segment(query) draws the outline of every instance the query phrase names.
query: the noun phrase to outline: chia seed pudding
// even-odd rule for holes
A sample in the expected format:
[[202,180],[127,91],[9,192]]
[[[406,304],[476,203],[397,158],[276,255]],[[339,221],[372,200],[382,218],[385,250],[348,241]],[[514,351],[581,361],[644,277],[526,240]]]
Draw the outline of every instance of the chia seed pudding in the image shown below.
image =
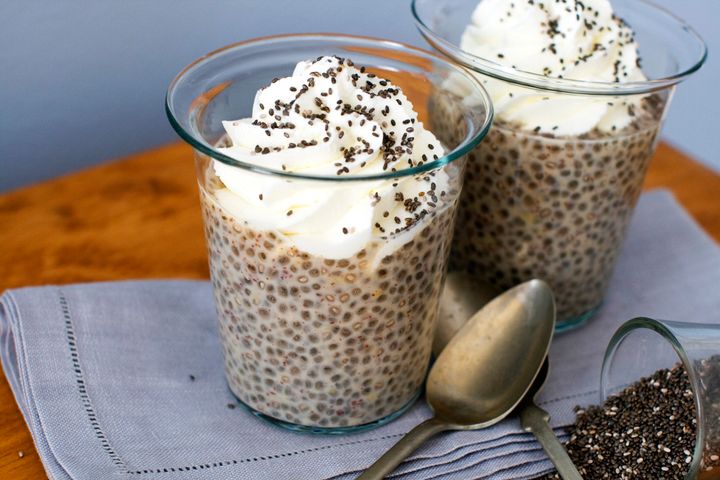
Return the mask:
[[473,71],[492,96],[496,114],[494,124],[484,142],[470,153],[451,259],[452,269],[464,269],[500,290],[532,278],[547,280],[556,294],[559,329],[583,322],[600,305],[657,140],[670,91],[624,95],[604,92],[592,95],[564,92],[562,82],[568,79],[604,85],[612,92],[615,85],[645,81],[634,33],[630,26],[614,14],[609,0],[592,0],[584,2],[518,2],[511,0],[480,0],[459,42],[461,51],[521,76],[531,74],[541,87],[484,74],[480,67]]
[[576,137],[557,137],[551,134],[536,135],[497,120],[485,140],[469,155],[450,268],[463,268],[494,286],[505,289],[531,278],[541,278],[547,281],[556,293],[558,316],[561,321],[582,315],[601,304],[624,234],[642,187],[643,180],[658,137],[663,102],[652,97],[645,100],[637,120],[617,134],[608,135],[598,131]]
[[[313,180],[281,177],[242,170],[197,154],[201,201],[228,384],[236,397],[252,409],[274,419],[298,425],[331,429],[369,424],[397,412],[418,396],[427,370],[461,182],[461,160],[421,174],[360,181]],[[397,171],[439,158],[445,150],[432,133],[424,129],[407,98],[389,82],[334,56],[299,64],[293,76],[277,80],[257,95],[252,119],[224,122],[228,134],[219,147],[231,157],[288,171],[330,174],[339,177]]]

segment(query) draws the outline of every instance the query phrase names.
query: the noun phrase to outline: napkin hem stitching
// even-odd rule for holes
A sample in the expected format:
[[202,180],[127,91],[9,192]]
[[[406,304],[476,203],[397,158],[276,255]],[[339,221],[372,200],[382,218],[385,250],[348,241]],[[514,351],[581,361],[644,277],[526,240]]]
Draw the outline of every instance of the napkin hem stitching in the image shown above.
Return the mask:
[[120,457],[111,446],[108,438],[100,425],[91,400],[87,392],[87,388],[82,368],[80,364],[76,337],[67,298],[61,290],[58,290],[59,301],[65,325],[65,330],[66,338],[69,349],[75,378],[81,402],[91,426],[103,449],[109,456],[113,464],[121,469],[123,473],[128,473],[128,468]]
[[69,348],[72,366],[80,398],[90,424],[103,449],[109,456],[113,464],[120,468],[123,473],[130,475],[154,474],[200,470],[275,459],[336,448],[402,437],[404,433],[395,434],[343,443],[327,445],[284,453],[240,459],[227,460],[215,462],[176,467],[161,467],[145,469],[130,470],[110,444],[109,440],[99,423],[98,418],[89,395],[82,368],[79,361],[78,344],[68,300],[63,291],[58,289],[57,292],[65,326],[66,342]]
[[585,396],[598,393],[598,389],[569,395],[568,395],[548,400],[540,402],[538,405],[546,405],[559,402],[560,401],[568,400]]
[[207,469],[235,465],[245,463],[275,459],[335,448],[348,446],[401,437],[405,435],[405,432],[373,438],[353,441],[340,444],[333,444],[285,453],[234,460],[229,460],[179,467],[156,468],[131,471],[126,473],[133,475],[152,474],[178,472]]

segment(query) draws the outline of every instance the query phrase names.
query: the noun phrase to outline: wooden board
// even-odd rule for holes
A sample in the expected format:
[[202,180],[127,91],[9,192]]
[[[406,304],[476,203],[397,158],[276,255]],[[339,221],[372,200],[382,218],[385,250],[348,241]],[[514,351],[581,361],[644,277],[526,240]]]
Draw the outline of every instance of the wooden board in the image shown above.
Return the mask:
[[[208,272],[192,155],[189,147],[183,144],[174,144],[37,185],[0,195],[0,290],[22,286],[140,278],[207,278]],[[660,145],[651,165],[645,188],[668,187],[704,229],[720,242],[720,177],[667,145]],[[6,380],[0,379],[0,479],[35,480],[47,478]]]

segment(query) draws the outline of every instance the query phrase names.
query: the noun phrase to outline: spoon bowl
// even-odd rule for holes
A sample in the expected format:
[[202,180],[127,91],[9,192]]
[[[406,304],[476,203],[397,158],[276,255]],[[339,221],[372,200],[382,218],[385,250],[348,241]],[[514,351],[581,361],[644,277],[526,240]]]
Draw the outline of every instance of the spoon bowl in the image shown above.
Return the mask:
[[548,351],[555,327],[555,307],[552,292],[544,281],[531,280],[507,291],[494,299],[477,312],[452,338],[435,361],[426,384],[426,398],[435,415],[414,428],[356,480],[383,479],[408,455],[434,434],[449,430],[469,430],[485,428],[502,420],[513,411],[525,396],[541,368]]
[[474,315],[456,334],[439,355],[429,375],[426,388],[427,401],[437,416],[456,426],[469,429],[486,427],[503,419],[519,404],[534,381],[548,352],[554,329],[555,306],[552,292],[545,282],[538,280],[531,280],[515,287],[494,299]]
[[464,271],[456,271],[448,274],[440,297],[438,320],[434,335],[432,350],[436,359],[445,347],[459,330],[463,327],[472,316],[503,292],[484,282],[480,281]]

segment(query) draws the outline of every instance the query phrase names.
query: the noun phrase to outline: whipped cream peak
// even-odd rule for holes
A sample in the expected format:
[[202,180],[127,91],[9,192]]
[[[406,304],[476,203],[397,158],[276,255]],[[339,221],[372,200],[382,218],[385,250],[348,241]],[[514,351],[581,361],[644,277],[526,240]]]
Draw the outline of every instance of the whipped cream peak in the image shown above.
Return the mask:
[[297,64],[292,76],[275,80],[256,94],[251,118],[223,121],[231,146],[218,148],[229,156],[244,162],[293,173],[329,177],[328,181],[297,179],[251,172],[215,161],[212,168],[225,186],[214,195],[227,211],[257,229],[278,231],[302,251],[332,259],[347,258],[367,247],[375,239],[388,243],[377,251],[380,258],[412,239],[414,227],[442,204],[449,187],[449,176],[441,170],[397,178],[344,182],[332,181],[343,176],[376,174],[399,171],[431,162],[445,153],[436,136],[426,130],[405,94],[388,80],[379,77],[345,59],[327,56]]
[[366,71],[364,67],[356,68],[350,60],[327,55],[310,62],[299,62],[292,76],[275,80],[256,94],[252,118],[222,122],[232,142],[226,153],[234,158],[280,170],[320,175],[372,174],[400,170],[420,165],[438,158],[443,150],[436,138],[423,128],[411,103],[401,90],[388,81]]
[[[462,36],[460,48],[472,54],[518,70],[542,75],[552,78],[611,83],[623,83],[647,80],[640,67],[638,49],[633,30],[614,13],[609,0],[481,0],[472,15],[472,19]],[[609,102],[607,97],[594,98],[541,92],[512,85],[507,82],[488,78],[482,79],[493,100],[497,118],[522,125],[525,129],[558,135],[580,135],[596,128],[602,131],[613,131],[622,129],[632,121],[632,112],[638,105],[638,98],[627,97]]]
[[506,66],[551,77],[603,82],[625,82],[645,79],[639,68],[639,59],[633,31],[625,22],[614,14],[608,0],[523,0],[482,0],[472,15],[472,24],[468,26],[463,36],[464,47],[478,55]]

